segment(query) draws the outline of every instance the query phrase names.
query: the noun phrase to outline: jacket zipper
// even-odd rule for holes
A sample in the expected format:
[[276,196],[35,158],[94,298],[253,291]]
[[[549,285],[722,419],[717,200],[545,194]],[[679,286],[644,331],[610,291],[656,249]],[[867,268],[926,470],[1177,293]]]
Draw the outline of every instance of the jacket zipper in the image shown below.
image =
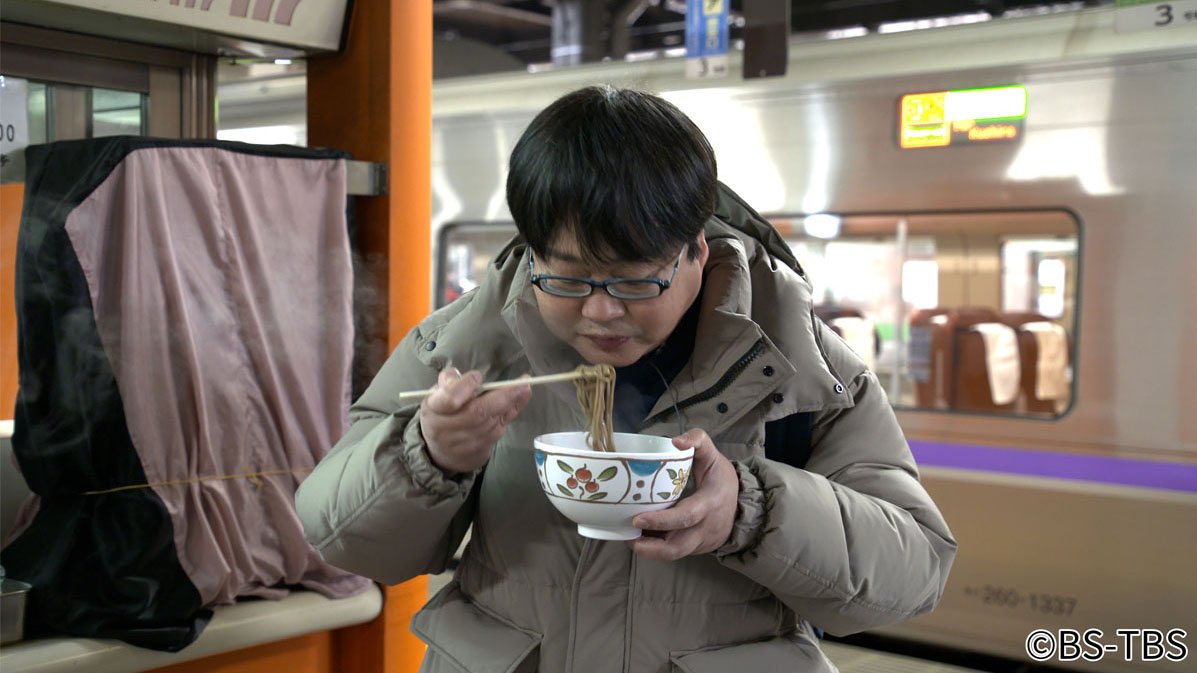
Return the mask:
[[646,427],[666,419],[670,414],[711,399],[723,393],[749,365],[754,360],[766,351],[764,338],[757,340],[749,350],[727,370],[723,376],[711,387],[706,390],[663,410],[657,414],[645,420],[642,426]]

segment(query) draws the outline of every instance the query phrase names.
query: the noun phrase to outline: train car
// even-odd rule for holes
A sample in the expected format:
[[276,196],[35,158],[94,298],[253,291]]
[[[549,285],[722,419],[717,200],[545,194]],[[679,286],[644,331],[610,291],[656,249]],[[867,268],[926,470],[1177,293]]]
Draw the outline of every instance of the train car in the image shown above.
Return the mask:
[[[941,606],[930,615],[881,631],[881,636],[1087,671],[1192,671],[1197,620],[1197,377],[1197,114],[1197,26],[1119,34],[1111,7],[934,29],[838,39],[794,39],[784,78],[686,79],[681,59],[657,59],[438,81],[434,86],[433,225],[436,230],[438,303],[469,290],[513,231],[504,198],[505,162],[520,133],[536,112],[564,92],[595,82],[654,90],[677,104],[699,124],[716,148],[720,178],[778,226],[807,270],[824,318],[878,371],[920,464],[924,481],[958,537],[960,551]],[[1070,647],[1068,628],[1089,639]],[[1044,629],[1055,641],[1035,640]]]

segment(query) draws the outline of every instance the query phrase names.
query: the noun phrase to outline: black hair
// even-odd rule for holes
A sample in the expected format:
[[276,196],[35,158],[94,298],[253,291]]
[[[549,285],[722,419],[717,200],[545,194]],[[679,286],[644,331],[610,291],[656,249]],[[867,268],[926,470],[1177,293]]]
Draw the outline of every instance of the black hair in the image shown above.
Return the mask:
[[595,85],[564,95],[537,115],[520,138],[511,154],[506,189],[509,208],[521,234],[536,255],[546,256],[550,246],[562,233],[571,234],[578,242],[582,258],[593,263],[656,261],[688,245],[691,260],[699,253],[693,243],[717,205],[717,164],[710,144],[698,127],[674,105],[650,93]]

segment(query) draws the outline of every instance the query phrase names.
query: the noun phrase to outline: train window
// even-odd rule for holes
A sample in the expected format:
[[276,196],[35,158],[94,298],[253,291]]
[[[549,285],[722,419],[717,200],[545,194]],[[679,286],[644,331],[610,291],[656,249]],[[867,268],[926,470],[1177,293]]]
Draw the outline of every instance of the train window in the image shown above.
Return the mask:
[[20,80],[25,92],[28,144],[44,143],[48,141],[120,135],[143,135],[147,134],[149,96],[145,93],[32,80]]
[[148,96],[134,92],[95,88],[91,92],[91,136],[96,137],[119,135],[142,135],[146,132]]
[[1070,405],[1077,294],[1077,220],[1064,210],[1037,211],[786,217],[770,218],[806,268],[813,285],[817,313],[866,361],[879,377],[895,407],[1028,415],[1046,418],[1062,415]]
[[[1061,416],[1071,404],[1077,294],[1078,224],[1073,214],[1063,210],[1032,211],[794,216],[769,217],[804,266],[812,284],[817,312],[879,376],[893,405],[900,408],[1015,414],[1046,418]],[[511,223],[456,223],[443,226],[438,237],[436,305],[441,307],[480,283],[489,262],[516,233]]]
[[487,265],[517,233],[513,223],[452,223],[442,227],[438,236],[437,270],[435,280],[435,306],[440,308],[476,286],[485,275]]

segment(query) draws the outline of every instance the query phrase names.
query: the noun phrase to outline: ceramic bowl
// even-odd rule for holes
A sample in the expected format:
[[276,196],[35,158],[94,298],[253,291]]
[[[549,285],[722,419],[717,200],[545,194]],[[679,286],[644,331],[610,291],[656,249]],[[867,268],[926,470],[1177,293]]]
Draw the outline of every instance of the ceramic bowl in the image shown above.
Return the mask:
[[639,513],[664,509],[673,505],[681,495],[690,475],[694,449],[681,450],[674,447],[670,438],[626,433],[614,433],[616,452],[593,451],[586,446],[586,432],[561,432],[534,437],[534,457],[539,481],[550,502],[565,516],[576,523],[579,535],[602,540],[629,540],[641,537],[641,530],[631,525],[632,518]]

